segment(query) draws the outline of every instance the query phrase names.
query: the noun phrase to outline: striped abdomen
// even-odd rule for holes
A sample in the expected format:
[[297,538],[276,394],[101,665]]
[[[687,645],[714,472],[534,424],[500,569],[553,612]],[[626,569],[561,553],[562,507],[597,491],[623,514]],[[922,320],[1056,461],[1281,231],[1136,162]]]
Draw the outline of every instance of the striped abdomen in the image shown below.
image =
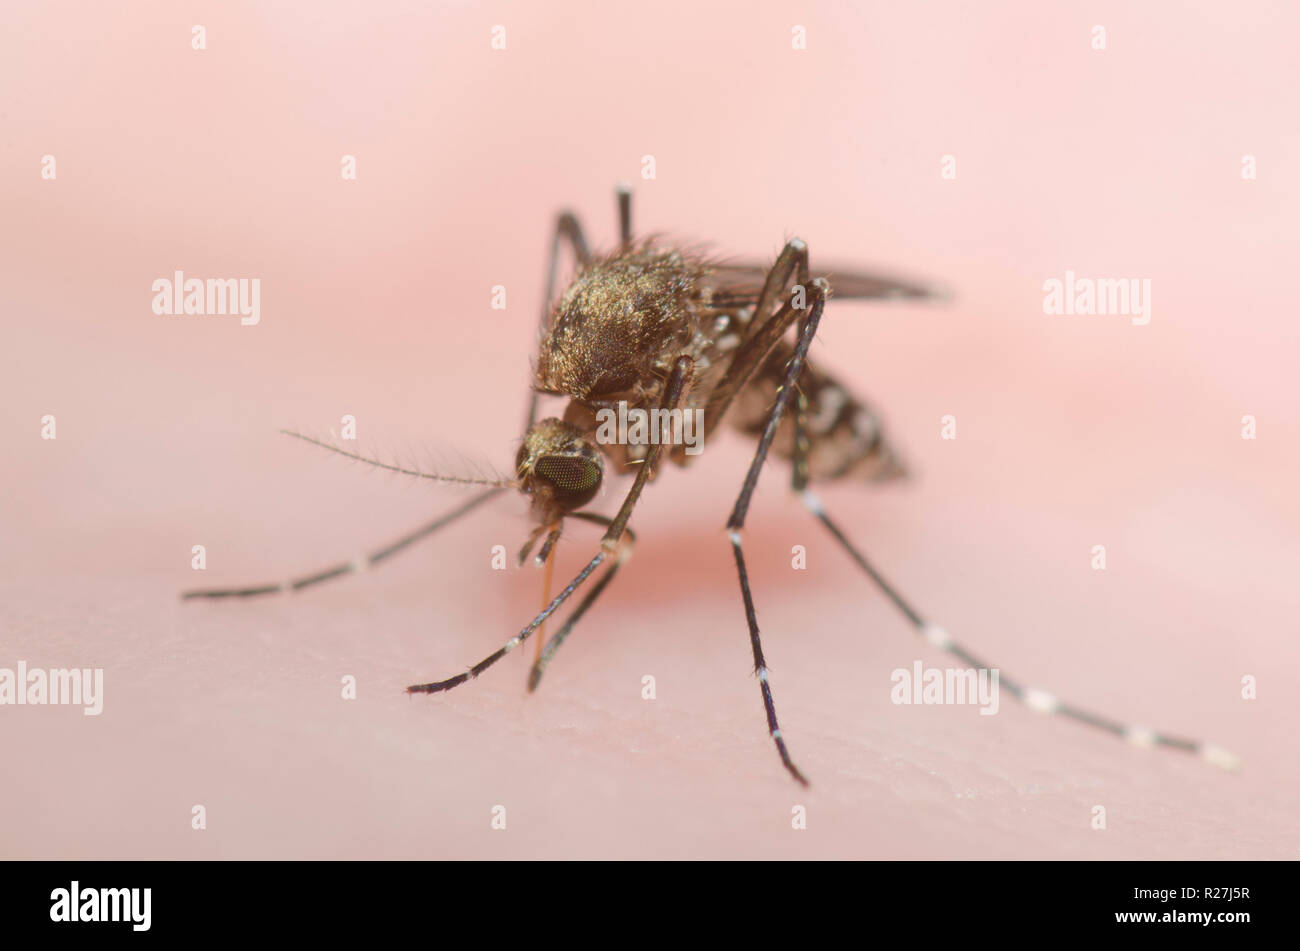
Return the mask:
[[[878,415],[833,378],[810,363],[805,365],[798,382],[798,390],[807,400],[808,473],[813,480],[848,478],[880,480],[906,475],[904,466],[886,438]],[[757,437],[762,433],[786,366],[793,353],[792,347],[783,341],[774,350],[737,396],[732,413],[731,424],[742,432]],[[784,459],[793,459],[796,405],[792,400],[783,418],[772,445],[772,452]]]

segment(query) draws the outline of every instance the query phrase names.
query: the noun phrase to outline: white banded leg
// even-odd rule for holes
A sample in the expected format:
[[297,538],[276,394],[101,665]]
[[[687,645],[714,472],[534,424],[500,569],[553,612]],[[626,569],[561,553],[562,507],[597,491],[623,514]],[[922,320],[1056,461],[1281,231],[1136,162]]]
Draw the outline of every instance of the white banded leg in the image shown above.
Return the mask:
[[[742,533],[749,505],[765,460],[784,413],[795,390],[794,384],[800,373],[823,312],[827,291],[826,282],[819,279],[811,286],[811,306],[800,321],[796,347],[787,367],[754,457],[728,522],[727,528],[737,569],[756,673],[759,683],[770,734],[783,764],[796,780],[805,786],[809,783],[792,761],[778,723],[751,590],[743,554]],[[789,319],[786,307],[770,321]]]
[[[999,684],[1032,710],[1046,714],[1055,714],[1106,731],[1140,747],[1163,747],[1195,754],[1207,762],[1224,769],[1235,770],[1240,764],[1238,758],[1224,749],[1204,742],[1191,740],[1120,722],[1065,703],[1049,692],[1019,683],[1001,674]],[[817,496],[804,488],[801,497],[805,506],[829,531],[851,557],[911,623],[919,635],[932,645],[956,657],[967,666],[975,668],[991,668],[988,664],[957,643],[945,629],[925,620],[870,563],[829,517]]]
[[228,588],[200,589],[182,592],[181,599],[247,597],[296,591],[342,576],[364,571],[382,562],[472,511],[477,507],[500,493],[504,489],[494,488],[477,496],[450,512],[428,523],[381,548],[353,559],[313,573],[283,582]]

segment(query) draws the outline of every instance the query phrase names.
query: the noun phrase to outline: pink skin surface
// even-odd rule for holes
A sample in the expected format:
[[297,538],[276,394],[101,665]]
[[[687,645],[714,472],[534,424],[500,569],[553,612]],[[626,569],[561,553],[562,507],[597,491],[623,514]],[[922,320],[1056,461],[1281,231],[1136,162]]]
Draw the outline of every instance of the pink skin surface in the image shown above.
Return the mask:
[[[105,711],[0,706],[0,857],[493,857],[1296,857],[1299,505],[1295,293],[1297,8],[1273,3],[802,5],[532,5],[419,11],[379,5],[229,3],[194,12],[161,2],[111,7],[7,2],[0,19],[0,115],[4,115],[0,379],[6,491],[0,498],[0,666],[103,667]],[[1004,695],[1000,711],[891,703],[892,670],[954,663],[921,640],[791,497],[783,464],[764,470],[745,543],[781,724],[810,790],[789,780],[767,737],[724,523],[753,449],[732,436],[652,485],[636,515],[637,555],[562,650],[536,695],[523,689],[532,645],[453,693],[407,699],[405,685],[457,674],[520,630],[541,602],[540,571],[491,569],[493,545],[514,553],[531,525],[516,494],[376,570],[291,597],[181,604],[182,588],[276,580],[351,558],[460,503],[465,492],[367,470],[278,435],[279,428],[327,431],[355,415],[363,447],[461,452],[509,470],[521,428],[550,221],[562,205],[579,211],[595,244],[613,239],[613,183],[634,181],[638,230],[667,232],[744,258],[769,259],[796,233],[818,263],[873,265],[940,280],[954,295],[942,306],[831,304],[812,355],[880,409],[917,476],[887,488],[835,483],[818,489],[831,512],[920,609],[1010,676],[1116,718],[1218,743],[1244,758],[1237,775],[1028,711]],[[179,268],[191,276],[260,278],[262,321],[153,315],[151,283]],[[1151,279],[1152,320],[1043,314],[1043,282],[1065,274]],[[557,583],[594,552],[595,526],[572,524],[561,547]],[[610,480],[594,508],[613,513],[627,483]],[[506,26],[507,49],[490,49],[492,25]],[[1092,26],[1106,26],[1107,50],[1090,49]],[[807,50],[790,49],[794,24],[807,27]],[[206,27],[206,50],[190,48],[194,21]],[[357,156],[357,180],[341,178],[342,156]],[[490,308],[493,285],[507,287],[507,309]],[[57,440],[39,438],[46,414],[57,417]],[[1244,154],[1256,156],[1258,178],[1241,179]]]

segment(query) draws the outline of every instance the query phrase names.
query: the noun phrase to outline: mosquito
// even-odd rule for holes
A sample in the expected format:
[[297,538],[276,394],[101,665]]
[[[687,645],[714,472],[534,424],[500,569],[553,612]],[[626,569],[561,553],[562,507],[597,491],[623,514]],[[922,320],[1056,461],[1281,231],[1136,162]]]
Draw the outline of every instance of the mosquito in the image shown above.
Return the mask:
[[[494,652],[456,676],[408,686],[408,694],[439,694],[475,679],[534,635],[537,639],[527,687],[534,691],[561,645],[629,558],[636,537],[628,525],[644,489],[668,462],[684,468],[694,457],[679,443],[599,440],[597,421],[605,410],[701,411],[706,439],[714,438],[724,423],[758,442],[726,524],[768,731],[784,767],[798,783],[809,784],[790,755],[777,715],[741,540],[752,497],[769,454],[790,463],[790,487],[848,556],[926,641],[974,669],[992,668],[917,610],[876,568],[829,514],[809,483],[857,480],[876,482],[904,477],[907,471],[874,410],[808,358],[831,292],[840,299],[921,301],[939,296],[928,286],[877,275],[835,272],[833,278],[813,274],[805,241],[789,239],[771,266],[718,261],[701,252],[653,238],[634,239],[630,188],[617,192],[619,244],[611,253],[593,254],[576,214],[561,212],[554,227],[525,432],[514,463],[514,479],[458,477],[396,465],[296,432],[285,433],[370,465],[428,479],[479,485],[485,490],[460,506],[366,556],[279,584],[185,592],[183,598],[244,597],[299,590],[379,564],[512,488],[530,499],[534,527],[517,557],[521,566],[540,541],[534,561],[547,569],[542,608],[527,625]],[[1236,768],[1236,757],[1215,746],[1119,722],[1061,701],[1052,694],[1001,676],[1000,686],[1036,712],[1056,714],[1121,737],[1134,745],[1185,751],[1227,769]],[[564,588],[548,602],[553,554],[567,519],[586,521],[604,529],[598,550]],[[607,468],[633,480],[613,518],[583,510],[598,496]],[[545,640],[545,623],[599,571],[558,632]],[[576,263],[576,274],[562,294],[556,295],[560,256],[566,244]],[[543,396],[568,399],[562,417],[537,418]]]

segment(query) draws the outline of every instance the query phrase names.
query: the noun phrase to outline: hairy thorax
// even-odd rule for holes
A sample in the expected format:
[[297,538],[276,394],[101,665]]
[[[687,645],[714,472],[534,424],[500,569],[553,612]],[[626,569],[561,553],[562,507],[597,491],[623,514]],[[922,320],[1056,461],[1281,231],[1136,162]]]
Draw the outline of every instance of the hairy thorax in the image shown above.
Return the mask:
[[[682,403],[683,410],[702,406],[720,368],[719,313],[712,305],[707,265],[698,256],[679,250],[662,250],[647,244],[595,261],[582,271],[556,304],[540,343],[534,383],[539,392],[571,397],[564,420],[584,429],[594,429],[597,411],[625,402],[629,408],[655,409],[676,358],[686,354],[694,360],[694,375]],[[604,446],[607,455],[618,465],[636,464],[645,454],[644,446]]]
[[706,272],[701,262],[679,251],[661,251],[645,246],[594,262],[575,279],[557,304],[539,347],[535,385],[538,390],[597,404],[625,400],[635,405],[655,398],[677,355],[702,356],[708,342],[701,338],[708,304],[701,280]]

